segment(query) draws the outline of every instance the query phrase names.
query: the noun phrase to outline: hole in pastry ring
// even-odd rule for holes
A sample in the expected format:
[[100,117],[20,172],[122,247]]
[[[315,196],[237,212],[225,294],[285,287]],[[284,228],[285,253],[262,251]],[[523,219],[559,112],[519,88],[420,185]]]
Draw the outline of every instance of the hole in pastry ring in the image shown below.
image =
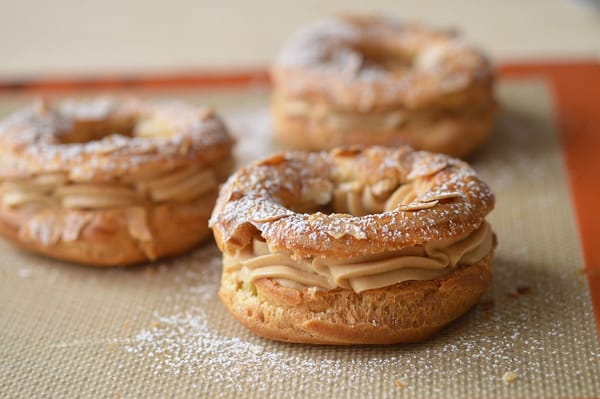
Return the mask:
[[189,249],[208,236],[207,220],[217,195],[218,183],[227,177],[232,167],[231,149],[233,142],[220,118],[209,109],[172,102],[145,102],[132,98],[99,97],[87,100],[68,100],[52,104],[42,100],[0,121],[0,234],[22,247],[56,258],[102,266],[131,264],[179,253]]
[[[259,235],[275,250],[284,250],[299,258],[316,257],[330,257],[347,258],[397,250],[431,241],[452,239],[472,231],[481,225],[486,215],[494,208],[494,197],[489,188],[466,163],[444,155],[412,150],[408,146],[395,149],[380,147],[350,147],[327,152],[308,153],[300,152],[275,155],[241,169],[232,176],[222,188],[211,218],[211,225],[218,244],[224,252],[233,253],[250,245],[253,237]],[[315,200],[323,204],[329,201],[337,184],[353,182],[373,187],[387,181],[391,191],[409,182],[418,181],[427,188],[408,203],[388,211],[357,216],[346,213],[294,213],[293,208]]]
[[481,52],[468,45],[455,33],[438,31],[414,24],[403,24],[388,17],[335,17],[319,21],[300,30],[290,38],[271,68],[273,87],[272,103],[275,132],[280,140],[297,149],[318,150],[351,144],[380,145],[409,145],[414,148],[464,157],[482,145],[489,136],[497,109],[493,94],[494,73],[491,64]]

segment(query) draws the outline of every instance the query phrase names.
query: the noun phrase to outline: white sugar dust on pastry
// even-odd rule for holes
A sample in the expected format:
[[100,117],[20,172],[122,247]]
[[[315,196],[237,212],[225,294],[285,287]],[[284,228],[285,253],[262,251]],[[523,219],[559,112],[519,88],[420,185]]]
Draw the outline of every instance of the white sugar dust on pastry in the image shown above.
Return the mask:
[[218,184],[228,176],[232,167],[231,150],[233,142],[220,118],[212,110],[173,102],[145,102],[132,98],[99,97],[85,100],[67,100],[57,103],[50,103],[42,100],[8,117],[0,123],[0,234],[22,247],[56,258],[101,266],[124,265],[181,253],[208,237],[207,221],[218,192]]
[[493,95],[494,72],[487,58],[456,34],[432,29],[416,24],[404,24],[387,17],[345,16],[321,20],[300,30],[289,39],[271,68],[273,87],[272,109],[275,133],[282,142],[295,148],[313,150],[328,149],[345,144],[390,145],[408,144],[417,149],[441,152],[462,158],[480,147],[489,136],[497,107]]
[[321,344],[390,344],[422,341],[465,312],[478,301],[491,282],[491,262],[497,238],[484,218],[494,207],[494,197],[489,188],[466,163],[444,155],[415,151],[409,148],[347,147],[326,152],[278,154],[254,163],[236,172],[222,188],[210,221],[217,243],[223,254],[223,270],[220,297],[235,317],[255,333],[274,340]]

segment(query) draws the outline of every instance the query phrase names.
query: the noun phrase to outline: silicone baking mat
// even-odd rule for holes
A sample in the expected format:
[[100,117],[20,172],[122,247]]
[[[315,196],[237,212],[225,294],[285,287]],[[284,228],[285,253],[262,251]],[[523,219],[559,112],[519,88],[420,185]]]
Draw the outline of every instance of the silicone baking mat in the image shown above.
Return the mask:
[[[394,398],[441,397],[464,398],[537,397],[543,398],[600,397],[600,348],[590,289],[595,280],[586,271],[571,192],[556,121],[554,95],[544,80],[502,80],[498,93],[504,108],[491,141],[470,161],[497,193],[497,207],[489,219],[498,236],[499,245],[494,263],[494,284],[479,305],[425,344],[365,347],[324,347],[276,343],[251,335],[232,318],[216,297],[220,274],[220,255],[212,240],[189,254],[153,264],[123,269],[102,270],[51,260],[23,252],[0,240],[0,397],[99,397],[118,398],[141,397],[299,397]],[[255,88],[211,90],[178,89],[140,92],[143,96],[175,97],[216,106],[225,116],[239,142],[235,151],[242,164],[275,150],[269,136],[268,94],[263,85]],[[17,108],[32,96],[25,94],[0,96],[0,115]]]

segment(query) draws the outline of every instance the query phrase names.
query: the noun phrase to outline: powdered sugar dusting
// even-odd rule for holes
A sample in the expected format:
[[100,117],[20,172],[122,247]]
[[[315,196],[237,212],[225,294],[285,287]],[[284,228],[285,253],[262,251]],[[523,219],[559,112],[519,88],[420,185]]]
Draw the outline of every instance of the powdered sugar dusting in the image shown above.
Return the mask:
[[[191,376],[218,387],[215,391],[223,397],[238,396],[253,392],[266,397],[284,393],[294,396],[405,397],[533,397],[598,396],[600,387],[600,357],[589,296],[585,286],[585,277],[577,272],[583,261],[566,253],[579,253],[573,250],[557,251],[562,245],[575,245],[573,241],[556,243],[558,236],[541,232],[535,237],[526,236],[510,225],[519,221],[510,216],[527,214],[527,222],[542,224],[550,211],[565,229],[574,229],[569,214],[556,207],[557,201],[547,201],[541,209],[538,200],[545,198],[544,186],[514,165],[499,162],[503,158],[518,157],[531,168],[543,168],[545,175],[556,173],[558,165],[555,160],[542,166],[532,147],[524,146],[515,148],[508,144],[495,150],[499,171],[485,169],[485,162],[477,162],[477,167],[484,170],[492,186],[508,181],[507,189],[525,186],[529,189],[519,203],[501,202],[491,221],[499,236],[500,245],[494,262],[495,274],[494,285],[475,309],[424,344],[383,347],[319,347],[278,343],[258,338],[239,325],[214,296],[219,284],[220,254],[212,244],[196,252],[189,263],[183,259],[176,269],[167,264],[153,278],[171,282],[170,295],[162,312],[155,312],[156,325],[136,332],[124,347],[127,352],[142,359],[156,378]],[[258,110],[253,124],[251,114],[244,112],[245,135],[264,128],[264,111]],[[508,385],[501,379],[508,370],[520,378]]]
[[357,44],[360,38],[360,30],[351,24],[339,18],[327,18],[303,28],[294,33],[289,39],[277,58],[277,62],[285,66],[307,67],[338,68],[341,64],[341,69],[349,73],[357,72],[361,65],[360,55],[349,48],[352,44]]
[[[434,156],[428,153],[377,147],[355,152],[352,157],[344,156],[341,161],[333,154],[322,152],[309,154],[289,153],[274,156],[252,164],[234,174],[223,186],[219,200],[211,218],[211,226],[219,232],[228,247],[232,241],[239,247],[248,246],[250,237],[237,234],[249,223],[253,224],[270,246],[288,251],[297,257],[324,256],[334,253],[341,258],[397,250],[410,245],[418,245],[429,240],[453,239],[477,228],[493,206],[493,197],[488,188],[467,165],[444,156]],[[323,204],[310,203],[303,196],[305,185],[314,180],[326,180],[332,188],[340,185],[341,178],[347,184],[353,180],[362,186],[369,177],[374,178],[371,168],[360,168],[384,158],[396,158],[396,163],[386,162],[377,168],[376,176],[381,179],[387,175],[427,176],[429,188],[418,197],[417,201],[440,197],[449,192],[462,193],[426,209],[422,206],[407,212],[403,209],[396,209],[385,212],[356,216],[345,213],[313,214]],[[296,210],[300,207],[304,212],[293,213],[284,209]],[[434,161],[429,168],[423,165],[430,160]]]
[[[204,108],[193,107],[182,103],[142,103],[136,100],[99,97],[86,100],[65,100],[54,107],[35,105],[27,107],[9,116],[0,123],[0,145],[3,174],[25,176],[41,173],[66,172],[73,181],[102,180],[111,180],[146,167],[164,165],[168,168],[176,166],[186,161],[200,158],[200,154],[209,161],[214,161],[212,157],[229,148],[232,143],[220,119]],[[77,123],[105,123],[107,130],[105,137],[85,142],[61,143],[61,135],[74,129]],[[114,131],[111,123],[121,128],[134,129],[138,120],[149,117],[161,119],[161,123],[169,127],[170,134],[163,137],[128,136],[126,131]]]
[[492,74],[490,66],[485,57],[456,36],[415,24],[404,24],[388,16],[368,16],[364,17],[330,17],[304,27],[291,36],[279,54],[272,69],[275,92],[296,96],[313,96],[315,91],[340,107],[353,109],[358,105],[360,110],[367,112],[376,104],[394,107],[403,102],[409,109],[417,103],[429,103],[431,98],[437,98],[449,92],[459,92],[482,82],[487,88]]

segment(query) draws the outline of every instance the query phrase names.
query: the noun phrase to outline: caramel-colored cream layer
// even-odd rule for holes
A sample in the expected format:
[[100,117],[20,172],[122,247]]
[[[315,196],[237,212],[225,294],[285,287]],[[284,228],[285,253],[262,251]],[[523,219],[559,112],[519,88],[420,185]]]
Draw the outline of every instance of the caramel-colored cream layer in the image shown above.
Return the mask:
[[318,258],[295,260],[288,253],[270,251],[266,243],[255,239],[252,248],[233,256],[224,254],[224,267],[227,272],[236,273],[239,281],[250,284],[256,280],[266,278],[275,279],[283,285],[294,288],[315,287],[326,290],[338,288],[351,289],[358,293],[368,290],[390,286],[407,280],[428,280],[442,276],[454,270],[457,266],[474,264],[486,256],[493,246],[493,233],[488,223],[484,222],[479,228],[467,235],[455,240],[433,241],[417,246],[410,247],[397,251],[349,259]]
[[73,209],[96,209],[122,207],[152,203],[160,203],[170,201],[188,201],[216,191],[219,182],[229,170],[229,162],[228,161],[209,167],[191,166],[181,169],[166,171],[145,171],[136,175],[128,176],[120,181],[112,183],[88,183],[70,182],[65,174],[57,173],[35,176],[27,179],[13,180],[0,182],[0,201],[3,206],[12,207],[27,205],[33,205],[52,206]]
[[[406,110],[395,110],[381,113],[359,114],[361,113],[352,114],[345,112],[340,112],[330,109],[326,106],[314,105],[298,100],[288,100],[283,103],[282,108],[286,116],[293,117],[305,118],[334,130],[343,131],[361,129],[367,129],[375,131],[393,131],[414,123],[422,124],[431,123],[432,120],[439,118],[440,114],[436,113],[413,112]],[[476,114],[487,112],[491,106],[482,105]],[[474,112],[476,106],[464,111],[470,113]]]

